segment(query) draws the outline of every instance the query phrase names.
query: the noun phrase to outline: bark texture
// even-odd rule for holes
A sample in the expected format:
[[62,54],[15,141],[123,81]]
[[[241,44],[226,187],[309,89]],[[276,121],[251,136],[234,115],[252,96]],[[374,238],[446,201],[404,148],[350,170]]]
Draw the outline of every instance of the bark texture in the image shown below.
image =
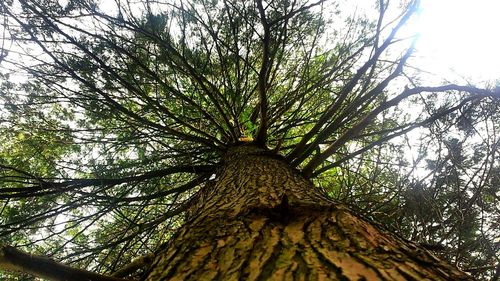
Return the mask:
[[159,251],[145,280],[166,280],[473,280],[469,276],[434,256],[429,252],[376,227],[371,223],[352,213],[347,207],[331,202],[319,193],[310,182],[302,177],[299,172],[293,169],[281,158],[271,155],[267,150],[249,145],[242,145],[230,149],[225,156],[215,181],[200,193],[185,225],[163,250]]

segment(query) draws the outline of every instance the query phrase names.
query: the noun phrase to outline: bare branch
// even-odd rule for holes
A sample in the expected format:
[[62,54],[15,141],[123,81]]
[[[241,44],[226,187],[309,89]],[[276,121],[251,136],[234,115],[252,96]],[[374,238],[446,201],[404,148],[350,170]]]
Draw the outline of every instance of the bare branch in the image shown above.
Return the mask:
[[125,279],[103,275],[81,269],[70,267],[45,257],[33,255],[16,249],[10,246],[0,246],[0,268],[6,270],[26,272],[35,276],[48,279],[54,281],[63,281],[67,280],[82,281],[94,280],[95,281],[125,281],[130,279]]
[[271,38],[270,31],[270,27],[266,17],[265,11],[261,0],[256,0],[258,9],[260,15],[261,21],[262,26],[264,30],[263,42],[263,50],[261,66],[259,73],[258,87],[259,93],[260,115],[260,124],[256,138],[256,142],[260,144],[265,144],[267,139],[268,113],[267,87],[268,79],[268,74],[270,67],[270,42]]

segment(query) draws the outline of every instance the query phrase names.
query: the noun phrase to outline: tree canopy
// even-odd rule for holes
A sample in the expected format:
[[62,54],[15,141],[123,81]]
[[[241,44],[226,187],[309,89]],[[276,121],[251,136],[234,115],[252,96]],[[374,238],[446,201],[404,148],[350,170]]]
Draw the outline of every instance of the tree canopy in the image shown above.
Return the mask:
[[356,11],[345,1],[267,1],[205,0],[175,1],[99,1],[87,0],[49,1],[6,0],[0,3],[3,33],[0,66],[0,242],[99,272],[114,272],[137,257],[151,253],[169,239],[181,223],[196,191],[211,181],[226,149],[241,142],[254,142],[281,154],[322,192],[407,239],[420,243],[480,279],[500,275],[500,162],[499,152],[500,88],[496,85],[481,87],[444,82],[437,84],[428,82],[416,66],[415,43],[418,38],[406,28],[417,15],[419,1],[374,1],[367,11]]

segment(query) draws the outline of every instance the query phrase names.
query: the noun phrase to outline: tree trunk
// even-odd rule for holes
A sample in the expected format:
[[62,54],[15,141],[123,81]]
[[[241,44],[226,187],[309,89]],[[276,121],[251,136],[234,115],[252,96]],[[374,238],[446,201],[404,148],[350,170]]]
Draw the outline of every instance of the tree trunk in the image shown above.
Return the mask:
[[159,251],[146,278],[151,281],[162,280],[472,280],[469,276],[417,246],[383,230],[355,214],[346,207],[332,202],[321,195],[313,185],[278,156],[273,156],[269,151],[248,144],[231,148],[227,153],[213,183],[200,191],[186,223],[164,248]]

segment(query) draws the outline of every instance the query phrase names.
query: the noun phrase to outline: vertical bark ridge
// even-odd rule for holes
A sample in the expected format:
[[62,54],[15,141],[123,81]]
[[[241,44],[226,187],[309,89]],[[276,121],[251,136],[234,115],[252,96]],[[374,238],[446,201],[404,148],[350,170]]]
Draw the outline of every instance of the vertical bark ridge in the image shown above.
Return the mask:
[[228,151],[213,183],[203,191],[194,205],[186,224],[164,249],[159,252],[146,280],[341,280],[472,280],[467,275],[435,257],[431,253],[380,229],[354,214],[346,207],[333,203],[321,195],[312,185],[282,159],[272,156],[264,149],[252,146],[240,146]]

